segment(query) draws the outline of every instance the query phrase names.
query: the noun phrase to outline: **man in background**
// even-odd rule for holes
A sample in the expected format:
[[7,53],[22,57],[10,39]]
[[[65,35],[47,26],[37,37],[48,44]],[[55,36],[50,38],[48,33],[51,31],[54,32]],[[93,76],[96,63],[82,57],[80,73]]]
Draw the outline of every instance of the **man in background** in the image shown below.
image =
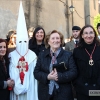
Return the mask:
[[77,47],[79,40],[79,36],[81,28],[78,26],[73,26],[72,29],[72,37],[70,41],[65,44],[65,50],[72,52],[74,51],[72,50],[76,47]]

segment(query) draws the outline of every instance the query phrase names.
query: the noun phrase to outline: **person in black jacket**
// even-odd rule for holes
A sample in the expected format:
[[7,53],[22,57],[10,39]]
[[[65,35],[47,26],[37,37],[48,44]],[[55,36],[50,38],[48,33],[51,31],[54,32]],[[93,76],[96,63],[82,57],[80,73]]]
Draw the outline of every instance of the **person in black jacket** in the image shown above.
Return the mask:
[[14,85],[14,81],[13,80],[9,78],[8,69],[9,65],[9,61],[7,53],[7,43],[4,39],[0,39],[0,100],[9,100],[9,94],[10,96],[9,91]]
[[[77,100],[100,100],[100,96],[97,96],[96,96],[90,93],[93,93],[93,90],[98,90],[100,91],[100,44],[99,40],[98,40],[96,32],[94,28],[90,25],[87,25],[83,27],[80,33],[80,39],[78,47],[74,49],[74,50],[73,54],[74,58],[78,71],[78,76],[75,80],[74,82],[74,86],[76,90],[77,94]],[[99,95],[100,95],[100,93],[99,91]]]
[[33,36],[29,41],[29,49],[35,52],[38,57],[39,53],[45,49],[44,40],[45,36],[45,32],[43,28],[39,26],[40,27],[35,28],[34,33],[33,31]]
[[34,70],[34,74],[35,78],[39,81],[38,88],[38,96],[39,100],[74,100],[73,97],[72,91],[71,82],[77,75],[77,71],[76,66],[73,59],[72,54],[71,52],[68,52],[62,49],[63,44],[64,42],[63,35],[59,32],[55,30],[54,30],[48,34],[45,39],[45,42],[47,49],[46,49],[40,53],[40,55],[38,57],[35,69]]

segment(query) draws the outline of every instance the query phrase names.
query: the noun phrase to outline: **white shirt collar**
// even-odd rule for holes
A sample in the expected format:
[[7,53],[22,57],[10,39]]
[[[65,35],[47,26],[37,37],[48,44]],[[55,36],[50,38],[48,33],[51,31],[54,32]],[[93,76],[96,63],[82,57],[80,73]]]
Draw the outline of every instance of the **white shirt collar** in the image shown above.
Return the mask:
[[73,39],[73,40],[76,45],[76,41],[79,41],[79,39]]
[[100,39],[100,35],[98,35],[99,40]]

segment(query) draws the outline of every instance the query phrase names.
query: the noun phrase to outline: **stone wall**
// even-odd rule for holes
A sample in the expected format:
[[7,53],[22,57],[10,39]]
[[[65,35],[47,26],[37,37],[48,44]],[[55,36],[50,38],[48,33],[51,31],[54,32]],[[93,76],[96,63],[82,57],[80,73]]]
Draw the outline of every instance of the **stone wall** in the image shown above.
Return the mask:
[[90,5],[90,10],[91,8],[90,13],[90,24],[93,25],[93,17],[97,15],[99,11],[99,5],[98,0],[91,0]]
[[1,38],[5,38],[6,36],[6,35],[10,29],[16,29],[16,24],[18,11],[19,3],[18,1],[11,1],[7,0],[9,1],[4,0],[0,0],[0,36]]
[[[92,8],[93,4],[92,0],[61,0],[64,2],[62,2],[58,0],[22,0],[23,2],[23,4],[25,15],[27,26],[27,28],[31,27],[35,27],[39,25],[43,27],[45,29],[46,33],[55,29],[63,33],[65,38],[69,38],[70,37],[72,32],[71,30],[73,25],[79,25],[81,27],[85,25],[85,21],[90,23],[91,25],[93,20],[88,17],[87,21],[86,19],[84,19],[80,18],[82,17],[84,17],[85,17],[86,11],[84,8],[89,9],[87,13],[91,14],[91,16],[95,16],[98,13],[97,8],[94,11]],[[16,29],[17,19],[18,15],[19,3],[20,0],[0,0],[0,37],[5,39],[6,35],[10,29]],[[72,3],[75,8],[77,12],[75,12],[72,14],[70,14],[69,9],[68,7],[72,5]],[[86,8],[86,1],[88,1],[89,8]],[[82,16],[80,17],[79,18],[79,15]],[[64,4],[65,2],[66,4],[66,5]],[[91,12],[90,9],[92,9]],[[96,4],[97,6],[97,1]],[[77,13],[78,11],[78,15]]]

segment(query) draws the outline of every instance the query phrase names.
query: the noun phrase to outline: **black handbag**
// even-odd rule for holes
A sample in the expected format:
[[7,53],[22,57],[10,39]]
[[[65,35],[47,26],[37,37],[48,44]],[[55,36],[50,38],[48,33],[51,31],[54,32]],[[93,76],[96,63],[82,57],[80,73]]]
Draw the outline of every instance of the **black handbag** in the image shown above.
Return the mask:
[[67,67],[66,67],[64,62],[60,62],[62,63],[54,64],[53,65],[53,70],[55,67],[57,71],[60,72],[65,72],[67,69]]

